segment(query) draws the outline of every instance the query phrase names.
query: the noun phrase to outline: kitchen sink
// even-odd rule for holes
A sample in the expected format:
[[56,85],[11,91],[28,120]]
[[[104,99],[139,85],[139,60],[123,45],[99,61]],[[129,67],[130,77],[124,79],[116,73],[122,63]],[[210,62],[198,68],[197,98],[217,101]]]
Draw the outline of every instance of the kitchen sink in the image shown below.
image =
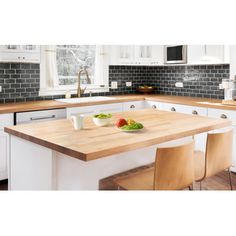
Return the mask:
[[57,101],[67,103],[79,103],[90,102],[105,101],[114,100],[118,98],[105,97],[103,96],[95,96],[93,97],[87,97],[77,98],[61,99],[55,99],[55,101]]

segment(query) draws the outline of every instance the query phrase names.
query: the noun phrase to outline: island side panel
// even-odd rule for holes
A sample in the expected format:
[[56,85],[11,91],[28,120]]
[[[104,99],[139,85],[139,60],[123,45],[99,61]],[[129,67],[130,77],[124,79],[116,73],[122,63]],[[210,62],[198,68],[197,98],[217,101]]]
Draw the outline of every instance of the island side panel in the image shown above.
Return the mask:
[[10,144],[9,167],[9,190],[54,190],[54,185],[53,174],[54,176],[53,167],[54,163],[53,162],[52,150],[12,135],[10,135]]
[[55,152],[56,160],[56,188],[59,190],[99,190],[99,180],[106,177],[125,171],[144,165],[154,162],[155,158],[156,151],[157,145],[153,146],[136,150],[113,155],[87,162],[76,159],[61,153]]

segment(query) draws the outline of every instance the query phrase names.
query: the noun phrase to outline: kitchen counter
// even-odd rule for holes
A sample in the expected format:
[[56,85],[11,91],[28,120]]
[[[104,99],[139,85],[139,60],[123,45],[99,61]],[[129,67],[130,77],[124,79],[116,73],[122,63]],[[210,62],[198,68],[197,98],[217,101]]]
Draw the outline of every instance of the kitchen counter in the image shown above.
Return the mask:
[[[142,110],[125,112],[115,114],[109,127],[97,127],[93,122],[92,117],[85,117],[85,127],[83,130],[75,131],[72,126],[71,121],[65,119],[34,124],[19,125],[5,128],[5,132],[62,153],[79,159],[85,161],[89,161],[106,156],[145,147],[188,136],[192,136],[196,134],[231,125],[230,120],[219,119],[215,119],[199,116],[195,116],[177,113],[147,109]],[[145,127],[143,131],[134,134],[120,131],[113,125],[117,119],[117,117],[129,117],[142,123]]]
[[195,135],[212,130],[232,125],[230,121],[226,119],[214,119],[206,117],[188,115],[179,113],[148,109],[125,112],[114,114],[112,124],[118,117],[130,117],[142,123],[145,127],[142,131],[133,133],[123,132],[119,130],[113,125],[106,127],[97,127],[93,122],[91,117],[85,117],[84,130],[74,130],[70,121],[65,119],[45,122],[41,123],[34,123],[15,126],[5,128],[5,132],[9,134],[10,145],[9,166],[9,189],[14,190],[94,190],[99,189],[99,180],[112,175],[131,169],[154,162],[156,149],[159,145],[169,141],[175,141],[184,138],[191,138]]
[[103,104],[108,104],[124,102],[137,101],[147,100],[152,101],[157,101],[170,103],[187,105],[194,106],[202,107],[215,108],[229,110],[236,110],[236,106],[230,105],[223,105],[221,100],[212,99],[204,98],[198,98],[188,97],[176,96],[160,95],[128,95],[110,96],[116,98],[115,100],[84,102],[71,104],[57,101],[53,100],[43,101],[39,101],[19,103],[12,103],[4,104],[0,105],[0,114],[18,112],[31,111],[51,109],[56,109],[61,108],[72,107],[89,106]]

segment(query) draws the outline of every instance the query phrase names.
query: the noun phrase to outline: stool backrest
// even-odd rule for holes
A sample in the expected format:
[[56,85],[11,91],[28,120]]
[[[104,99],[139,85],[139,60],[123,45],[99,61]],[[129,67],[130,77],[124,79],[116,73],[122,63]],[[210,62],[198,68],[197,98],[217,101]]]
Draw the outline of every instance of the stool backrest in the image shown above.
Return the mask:
[[227,131],[222,133],[212,133],[208,134],[206,147],[205,172],[205,176],[203,177],[209,177],[214,175],[230,167],[232,163],[232,159],[233,137],[233,129],[231,129]]
[[183,189],[189,186],[191,186],[194,180],[194,140],[179,146],[162,148],[158,148],[156,154],[155,168],[154,179],[154,189],[159,190],[176,190]]

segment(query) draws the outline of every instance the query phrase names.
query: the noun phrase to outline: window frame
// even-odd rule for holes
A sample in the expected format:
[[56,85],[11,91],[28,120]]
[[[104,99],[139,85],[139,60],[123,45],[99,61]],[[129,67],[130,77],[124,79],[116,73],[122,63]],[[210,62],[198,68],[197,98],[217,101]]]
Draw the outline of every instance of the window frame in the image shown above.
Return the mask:
[[[85,85],[81,84],[82,88],[86,87],[85,93],[90,93],[109,92],[109,60],[106,46],[98,45],[96,45],[96,57],[97,57],[95,61],[97,68],[98,73],[97,73],[93,76],[98,76],[98,81],[101,81],[101,85],[95,84],[91,84]],[[44,57],[45,59],[45,51],[43,50],[43,46],[41,46],[40,49],[41,58],[40,65],[40,83],[39,96],[63,95],[68,91],[72,94],[76,94],[77,92],[77,84],[73,85],[58,85],[59,78],[55,79],[54,80],[54,85],[53,87],[49,87],[45,84],[47,84],[46,77],[46,71]],[[100,59],[102,62],[101,64],[99,61]],[[100,86],[103,85],[105,86]]]

